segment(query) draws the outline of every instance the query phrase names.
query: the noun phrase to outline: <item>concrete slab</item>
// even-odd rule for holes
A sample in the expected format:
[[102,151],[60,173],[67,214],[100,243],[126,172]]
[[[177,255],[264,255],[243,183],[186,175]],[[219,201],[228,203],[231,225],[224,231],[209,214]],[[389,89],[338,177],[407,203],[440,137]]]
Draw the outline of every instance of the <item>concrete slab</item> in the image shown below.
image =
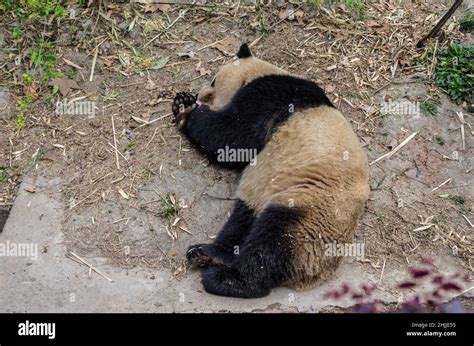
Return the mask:
[[[378,283],[381,274],[371,268],[367,263],[345,260],[333,279],[322,286],[307,291],[299,292],[284,288],[275,289],[268,297],[250,300],[212,296],[206,293],[200,283],[199,272],[193,271],[180,280],[174,279],[168,269],[156,270],[135,269],[128,270],[108,265],[106,259],[79,254],[114,281],[110,282],[93,272],[89,278],[89,268],[68,258],[61,224],[63,209],[60,199],[61,179],[25,179],[22,184],[6,225],[0,236],[0,243],[12,249],[21,249],[22,253],[11,252],[0,258],[0,312],[229,312],[315,312],[334,307],[347,306],[349,302],[333,301],[322,298],[323,294],[332,288],[340,287],[341,283],[350,282],[354,287],[361,283]],[[398,302],[401,297],[388,287],[394,287],[406,273],[386,265],[382,287],[375,296],[386,304]],[[445,270],[455,270],[455,264],[447,262],[442,264]],[[33,185],[37,188],[34,193],[27,192],[29,185]]]

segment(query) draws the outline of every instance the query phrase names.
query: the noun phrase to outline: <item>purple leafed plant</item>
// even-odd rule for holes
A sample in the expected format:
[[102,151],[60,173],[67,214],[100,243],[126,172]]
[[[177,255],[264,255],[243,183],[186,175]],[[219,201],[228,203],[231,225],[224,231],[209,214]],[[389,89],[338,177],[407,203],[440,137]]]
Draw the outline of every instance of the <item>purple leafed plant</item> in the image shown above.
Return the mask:
[[[410,268],[410,274],[409,278],[399,284],[398,288],[404,290],[415,290],[414,294],[404,300],[400,306],[395,312],[417,313],[424,312],[457,313],[462,313],[466,311],[461,301],[456,298],[465,288],[467,283],[471,282],[468,275],[460,272],[451,275],[445,274],[440,274],[433,260],[429,258],[423,258],[417,267]],[[363,313],[371,313],[387,311],[382,303],[373,298],[372,294],[376,289],[375,284],[367,284],[365,283],[356,288],[348,284],[343,284],[340,288],[331,290],[324,294],[324,299],[333,299],[337,300],[348,299],[354,304],[348,309],[350,312]]]

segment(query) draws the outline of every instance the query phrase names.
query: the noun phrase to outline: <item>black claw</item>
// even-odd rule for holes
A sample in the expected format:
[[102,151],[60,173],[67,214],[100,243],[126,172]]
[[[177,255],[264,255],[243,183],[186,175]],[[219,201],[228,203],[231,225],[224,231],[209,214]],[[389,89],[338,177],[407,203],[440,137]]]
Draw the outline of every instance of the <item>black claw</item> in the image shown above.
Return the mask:
[[193,246],[189,248],[186,254],[186,258],[189,260],[191,260],[195,258],[200,257],[204,255],[202,246]]

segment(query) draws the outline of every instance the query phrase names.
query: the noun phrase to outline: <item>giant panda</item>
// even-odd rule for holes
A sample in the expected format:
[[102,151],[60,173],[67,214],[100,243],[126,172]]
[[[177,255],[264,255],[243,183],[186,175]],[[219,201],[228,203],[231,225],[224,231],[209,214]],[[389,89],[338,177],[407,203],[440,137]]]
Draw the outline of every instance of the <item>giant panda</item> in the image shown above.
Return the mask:
[[[368,180],[368,165],[366,155],[349,123],[335,107],[316,83],[293,75],[252,55],[247,45],[243,44],[236,55],[236,60],[222,67],[210,85],[205,86],[196,97],[187,93],[177,93],[172,108],[179,129],[209,161],[223,167],[241,170],[236,201],[231,214],[212,244],[195,244],[185,253],[190,264],[203,268],[202,283],[207,293],[231,297],[254,298],[265,296],[276,286],[285,286],[296,289],[308,288],[328,278],[336,270],[341,258],[327,253],[328,244],[352,242],[358,218],[362,212],[369,193]],[[251,150],[257,153],[255,159],[241,162],[218,160],[223,148],[238,150]]]

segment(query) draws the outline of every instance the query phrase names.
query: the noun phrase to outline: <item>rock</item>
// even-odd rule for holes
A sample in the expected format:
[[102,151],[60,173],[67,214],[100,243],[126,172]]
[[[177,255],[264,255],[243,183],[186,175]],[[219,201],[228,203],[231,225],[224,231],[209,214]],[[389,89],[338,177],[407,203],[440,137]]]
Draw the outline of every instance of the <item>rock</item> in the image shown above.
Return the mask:
[[0,208],[0,232],[4,231],[3,230],[4,225],[5,225],[9,215],[9,210],[4,208]]
[[3,109],[7,107],[8,105],[10,96],[8,91],[4,89],[0,89],[0,109]]

